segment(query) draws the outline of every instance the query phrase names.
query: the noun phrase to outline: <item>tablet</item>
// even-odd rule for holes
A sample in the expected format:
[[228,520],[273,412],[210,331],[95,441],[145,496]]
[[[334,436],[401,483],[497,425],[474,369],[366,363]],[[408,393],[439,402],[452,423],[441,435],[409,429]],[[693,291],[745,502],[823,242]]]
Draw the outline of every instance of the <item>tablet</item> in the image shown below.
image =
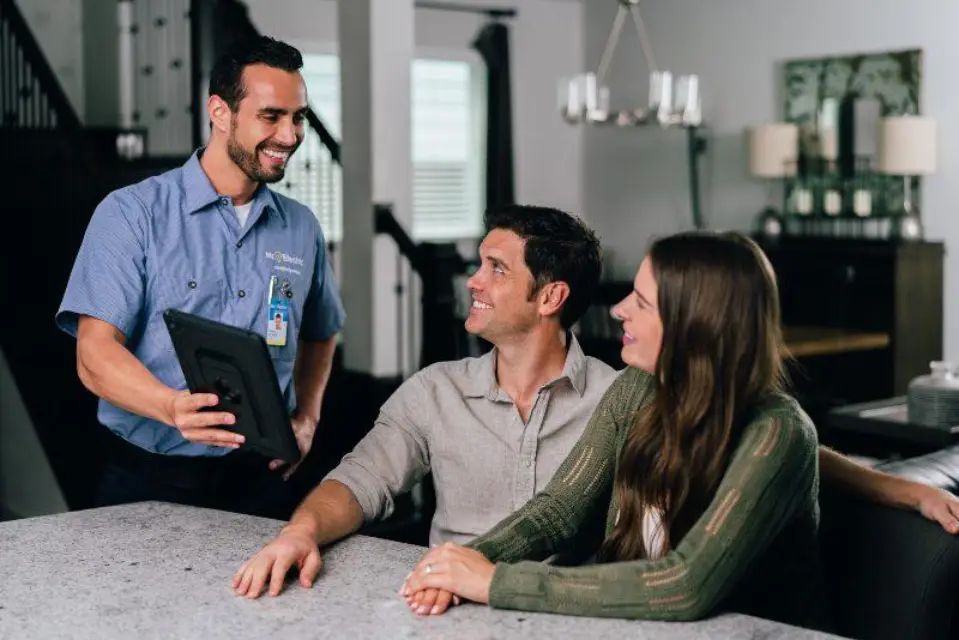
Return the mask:
[[163,316],[189,389],[192,393],[213,393],[219,397],[219,404],[206,410],[230,412],[236,416],[236,423],[220,427],[243,435],[246,439],[241,448],[248,448],[270,457],[294,463],[300,459],[300,453],[266,342],[260,334],[169,308]]

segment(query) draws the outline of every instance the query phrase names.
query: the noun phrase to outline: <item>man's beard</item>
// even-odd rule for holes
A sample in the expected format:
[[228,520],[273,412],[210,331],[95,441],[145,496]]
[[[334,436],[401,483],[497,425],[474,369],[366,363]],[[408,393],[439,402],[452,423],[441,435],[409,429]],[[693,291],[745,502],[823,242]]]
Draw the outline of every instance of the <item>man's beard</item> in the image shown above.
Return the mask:
[[[243,148],[237,140],[235,134],[235,123],[227,142],[228,157],[254,182],[261,183],[275,183],[283,179],[285,174],[285,166],[278,167],[274,170],[265,170],[259,161],[259,152],[266,146],[268,141],[264,141],[255,147],[252,152]],[[297,148],[293,146],[289,151],[291,156]]]

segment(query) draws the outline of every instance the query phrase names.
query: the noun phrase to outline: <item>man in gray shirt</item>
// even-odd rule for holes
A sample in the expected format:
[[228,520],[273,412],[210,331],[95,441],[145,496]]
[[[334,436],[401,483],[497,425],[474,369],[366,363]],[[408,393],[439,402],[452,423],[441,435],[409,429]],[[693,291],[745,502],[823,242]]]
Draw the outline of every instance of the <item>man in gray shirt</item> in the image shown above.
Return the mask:
[[[551,208],[511,206],[489,212],[486,217],[487,234],[479,248],[481,267],[467,282],[473,301],[465,329],[491,342],[495,348],[483,357],[435,364],[411,376],[384,404],[372,430],[303,502],[278,537],[237,570],[232,586],[239,595],[257,598],[269,580],[269,594],[279,594],[287,571],[296,564],[302,585],[310,587],[322,563],[318,549],[356,531],[365,523],[390,516],[394,497],[410,490],[427,472],[432,471],[438,501],[430,532],[430,543],[469,542],[527,502],[547,484],[583,432],[592,413],[617,373],[604,363],[585,355],[569,330],[587,308],[601,272],[600,244],[592,232],[574,217]],[[945,492],[866,469],[829,450],[821,448],[820,463],[824,477],[886,504],[915,508],[949,528],[959,514],[956,500]],[[438,600],[432,593],[423,613],[449,605],[449,593]]]
[[514,205],[487,213],[487,234],[480,247],[481,267],[467,282],[473,300],[465,329],[491,342],[495,348],[482,357],[435,364],[413,375],[384,403],[373,429],[304,501],[272,547],[263,550],[239,571],[233,587],[245,595],[258,595],[271,573],[277,591],[288,568],[297,561],[303,577],[319,568],[319,555],[292,558],[289,543],[309,540],[313,550],[354,532],[365,522],[386,518],[393,512],[393,498],[410,490],[426,473],[432,471],[437,501],[430,534],[431,543],[466,542],[487,530],[543,489],[580,437],[595,407],[618,373],[605,363],[584,355],[570,328],[588,307],[601,275],[601,248],[596,236],[575,217],[551,208]]

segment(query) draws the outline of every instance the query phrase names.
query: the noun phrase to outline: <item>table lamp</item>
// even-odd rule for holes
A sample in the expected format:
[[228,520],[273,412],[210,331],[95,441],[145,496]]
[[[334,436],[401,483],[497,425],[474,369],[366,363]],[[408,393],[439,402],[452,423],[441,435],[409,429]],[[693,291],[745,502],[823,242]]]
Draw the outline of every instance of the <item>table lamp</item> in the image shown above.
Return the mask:
[[878,172],[888,175],[902,176],[904,180],[903,195],[903,207],[894,220],[893,236],[905,239],[918,239],[922,237],[921,214],[912,197],[912,177],[931,174],[936,171],[936,122],[931,118],[914,115],[884,117],[880,122]]
[[[797,168],[799,130],[797,125],[790,123],[771,123],[752,128],[749,132],[749,160],[750,172],[752,176],[769,180],[791,177],[795,175]],[[773,206],[773,189],[771,183],[767,192],[768,203],[758,216],[758,226],[761,233],[770,238],[779,237],[783,231],[783,214]]]

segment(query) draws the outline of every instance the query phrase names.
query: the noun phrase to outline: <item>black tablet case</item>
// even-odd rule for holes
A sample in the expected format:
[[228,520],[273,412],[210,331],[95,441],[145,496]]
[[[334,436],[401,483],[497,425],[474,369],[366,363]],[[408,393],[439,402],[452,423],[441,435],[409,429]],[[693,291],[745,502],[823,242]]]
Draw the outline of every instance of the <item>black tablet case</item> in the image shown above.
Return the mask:
[[221,427],[244,435],[245,441],[241,448],[250,448],[267,456],[293,463],[299,461],[300,453],[266,342],[260,334],[169,308],[163,315],[189,389],[193,393],[214,393],[220,398],[219,405],[208,410],[230,412],[236,416],[235,424]]

